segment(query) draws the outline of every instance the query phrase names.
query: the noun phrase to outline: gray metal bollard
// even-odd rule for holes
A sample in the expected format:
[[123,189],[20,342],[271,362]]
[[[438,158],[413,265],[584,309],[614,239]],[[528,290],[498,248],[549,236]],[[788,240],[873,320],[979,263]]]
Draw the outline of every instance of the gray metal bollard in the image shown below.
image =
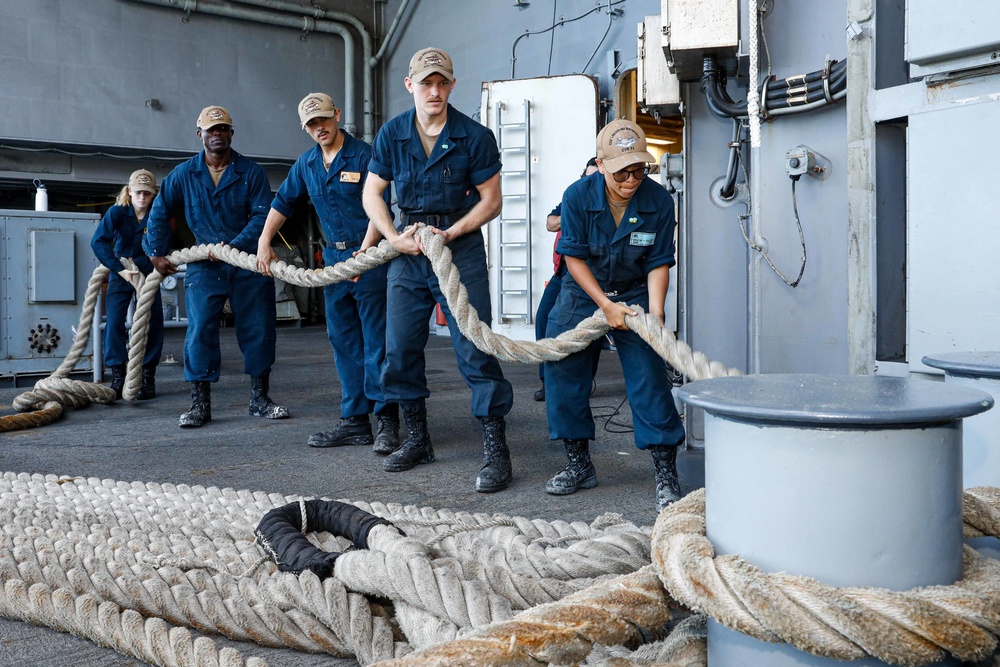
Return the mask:
[[[980,486],[1000,486],[1000,410],[994,409],[966,420],[963,425],[963,479],[965,488]],[[922,360],[925,365],[944,370],[946,383],[975,388],[987,392],[995,398],[1000,396],[1000,352],[996,351],[981,352],[958,352],[924,356]],[[992,537],[966,539],[967,544],[977,549],[982,555],[1000,559],[1000,539]]]
[[[964,422],[963,475],[965,488],[977,486],[1000,486],[1000,410],[991,411]],[[988,393],[995,398],[1000,395],[1000,352],[960,352],[925,356],[922,360],[924,364],[944,371],[946,383],[976,388]]]
[[[954,583],[962,573],[962,480],[961,473],[962,419],[990,408],[994,401],[988,394],[971,388],[893,377],[794,375],[763,375],[718,378],[691,383],[680,390],[681,400],[705,410],[706,531],[718,554],[738,554],[767,572],[782,571],[811,577],[833,586],[868,586],[904,590],[919,586]],[[708,636],[708,667],[844,665],[839,661],[813,656],[786,645],[759,642],[710,621]],[[864,667],[886,664],[871,658],[849,664]]]

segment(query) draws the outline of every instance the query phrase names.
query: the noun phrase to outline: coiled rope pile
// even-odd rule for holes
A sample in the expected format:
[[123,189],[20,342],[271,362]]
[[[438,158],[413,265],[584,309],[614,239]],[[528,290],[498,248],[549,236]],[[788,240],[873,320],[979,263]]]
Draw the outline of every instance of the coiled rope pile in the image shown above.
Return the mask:
[[[0,615],[70,632],[156,665],[264,666],[263,660],[219,648],[204,634],[220,634],[239,640],[398,666],[570,664],[704,666],[704,612],[728,627],[765,641],[785,641],[805,651],[847,660],[871,655],[891,664],[922,665],[952,656],[971,661],[987,660],[995,651],[1000,630],[1000,564],[966,549],[964,579],[952,586],[931,587],[902,593],[869,589],[833,589],[803,577],[765,574],[735,556],[716,557],[704,533],[704,492],[696,492],[662,512],[652,533],[609,514],[590,524],[543,521],[354,502],[363,509],[393,522],[407,533],[379,525],[369,532],[368,549],[343,553],[329,578],[279,572],[254,544],[253,526],[267,511],[298,499],[234,490],[6,473],[0,481],[0,581]],[[583,348],[608,328],[599,314],[557,339],[517,344],[496,335],[478,320],[441,239],[425,229],[419,232],[461,331],[481,349],[500,358],[530,363],[559,358]],[[15,404],[50,416],[63,406],[115,400],[99,385],[91,395],[66,377],[82,352],[103,274],[98,270],[91,280],[77,340],[61,368]],[[694,379],[734,373],[687,348],[642,312],[626,322],[677,369]],[[314,273],[275,263],[274,274],[294,284],[319,285],[346,279],[395,256],[385,243],[352,260]],[[966,536],[1000,536],[1000,489],[967,490],[965,504]],[[139,291],[125,396],[135,396],[149,310],[160,277],[154,272]],[[174,253],[169,259],[178,264],[214,257],[253,270],[256,258],[223,246],[204,246]],[[314,545],[330,551],[344,551],[348,543],[329,534],[310,533]],[[671,610],[684,610],[689,617],[671,629]]]
[[[392,667],[439,665],[505,665],[588,664],[704,666],[704,617],[696,613],[669,632],[672,610],[705,612],[728,627],[765,641],[786,641],[803,650],[848,661],[871,655],[891,664],[922,665],[953,656],[972,662],[988,659],[996,649],[1000,623],[1000,563],[966,548],[964,578],[954,585],[897,592],[869,589],[833,589],[803,577],[763,573],[736,556],[715,557],[704,531],[704,491],[695,492],[661,512],[652,534],[614,515],[604,515],[588,525],[354,502],[360,509],[388,519],[408,534],[404,537],[392,526],[376,526],[369,534],[367,550],[346,551],[336,560],[332,578],[281,573],[255,546],[253,526],[267,511],[298,499],[279,495],[175,485],[6,473],[0,480],[0,580],[0,615],[72,633],[157,665],[265,665],[230,648],[218,650],[206,634],[221,634],[239,641],[358,659],[362,665],[384,662]],[[967,490],[965,535],[999,534],[1000,489]],[[314,545],[329,551],[345,551],[350,542],[325,533],[308,534]]]

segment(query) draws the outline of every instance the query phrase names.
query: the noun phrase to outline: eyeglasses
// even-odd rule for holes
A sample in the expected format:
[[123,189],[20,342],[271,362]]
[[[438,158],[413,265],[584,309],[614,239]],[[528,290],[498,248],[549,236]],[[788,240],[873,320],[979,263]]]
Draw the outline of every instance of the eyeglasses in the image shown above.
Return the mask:
[[626,182],[630,176],[637,181],[640,181],[648,175],[650,171],[649,165],[644,167],[627,170],[624,169],[614,173],[613,178],[615,182],[622,183]]

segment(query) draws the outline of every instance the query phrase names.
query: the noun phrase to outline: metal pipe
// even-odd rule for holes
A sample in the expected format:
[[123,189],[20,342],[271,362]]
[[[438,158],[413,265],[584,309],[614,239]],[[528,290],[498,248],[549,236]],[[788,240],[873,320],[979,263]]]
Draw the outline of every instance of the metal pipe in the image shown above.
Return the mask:
[[345,23],[354,28],[361,35],[364,62],[363,77],[363,108],[364,140],[369,143],[373,142],[374,134],[373,118],[374,114],[374,89],[372,69],[379,62],[373,54],[373,48],[371,36],[363,22],[352,14],[327,9],[314,5],[308,6],[285,0],[230,0],[238,3],[252,5],[281,11],[298,13],[321,20]]
[[[131,0],[136,2],[175,9],[187,12],[199,12],[224,17],[258,22],[276,26],[295,28],[305,31],[314,31],[341,36],[344,42],[345,58],[345,98],[343,102],[344,121],[344,129],[352,133],[356,133],[357,124],[355,118],[354,100],[355,96],[354,65],[354,37],[343,25],[330,21],[320,21],[307,17],[296,17],[250,9],[232,7],[202,0],[196,2],[176,0]],[[366,68],[366,76],[370,76],[368,68]],[[374,139],[366,136],[368,142]]]
[[381,60],[405,10],[411,0],[403,0],[386,34],[378,51],[374,57],[373,66]]

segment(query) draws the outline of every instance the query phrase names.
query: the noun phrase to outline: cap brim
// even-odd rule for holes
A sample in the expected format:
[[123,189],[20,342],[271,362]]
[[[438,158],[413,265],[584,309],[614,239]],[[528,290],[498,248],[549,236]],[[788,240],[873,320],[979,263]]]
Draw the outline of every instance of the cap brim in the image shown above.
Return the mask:
[[131,191],[134,193],[141,192],[147,192],[151,194],[155,194],[156,190],[151,188],[148,186],[143,186],[135,187],[129,186]]
[[646,151],[640,151],[636,152],[628,153],[609,159],[603,159],[602,162],[606,171],[613,174],[629,166],[642,163],[647,164],[655,162],[655,160],[651,154]]
[[218,126],[223,125],[233,127],[232,123],[223,122],[225,121],[219,121],[221,122],[216,122],[204,127],[199,126],[199,129],[203,131],[211,129]]
[[454,74],[447,70],[439,68],[430,68],[410,77],[411,81],[416,82],[420,82],[433,74],[440,74],[450,81],[454,81]]
[[304,129],[306,125],[310,120],[316,118],[334,118],[336,115],[336,109],[331,111],[320,111],[311,113],[301,120],[301,124]]

